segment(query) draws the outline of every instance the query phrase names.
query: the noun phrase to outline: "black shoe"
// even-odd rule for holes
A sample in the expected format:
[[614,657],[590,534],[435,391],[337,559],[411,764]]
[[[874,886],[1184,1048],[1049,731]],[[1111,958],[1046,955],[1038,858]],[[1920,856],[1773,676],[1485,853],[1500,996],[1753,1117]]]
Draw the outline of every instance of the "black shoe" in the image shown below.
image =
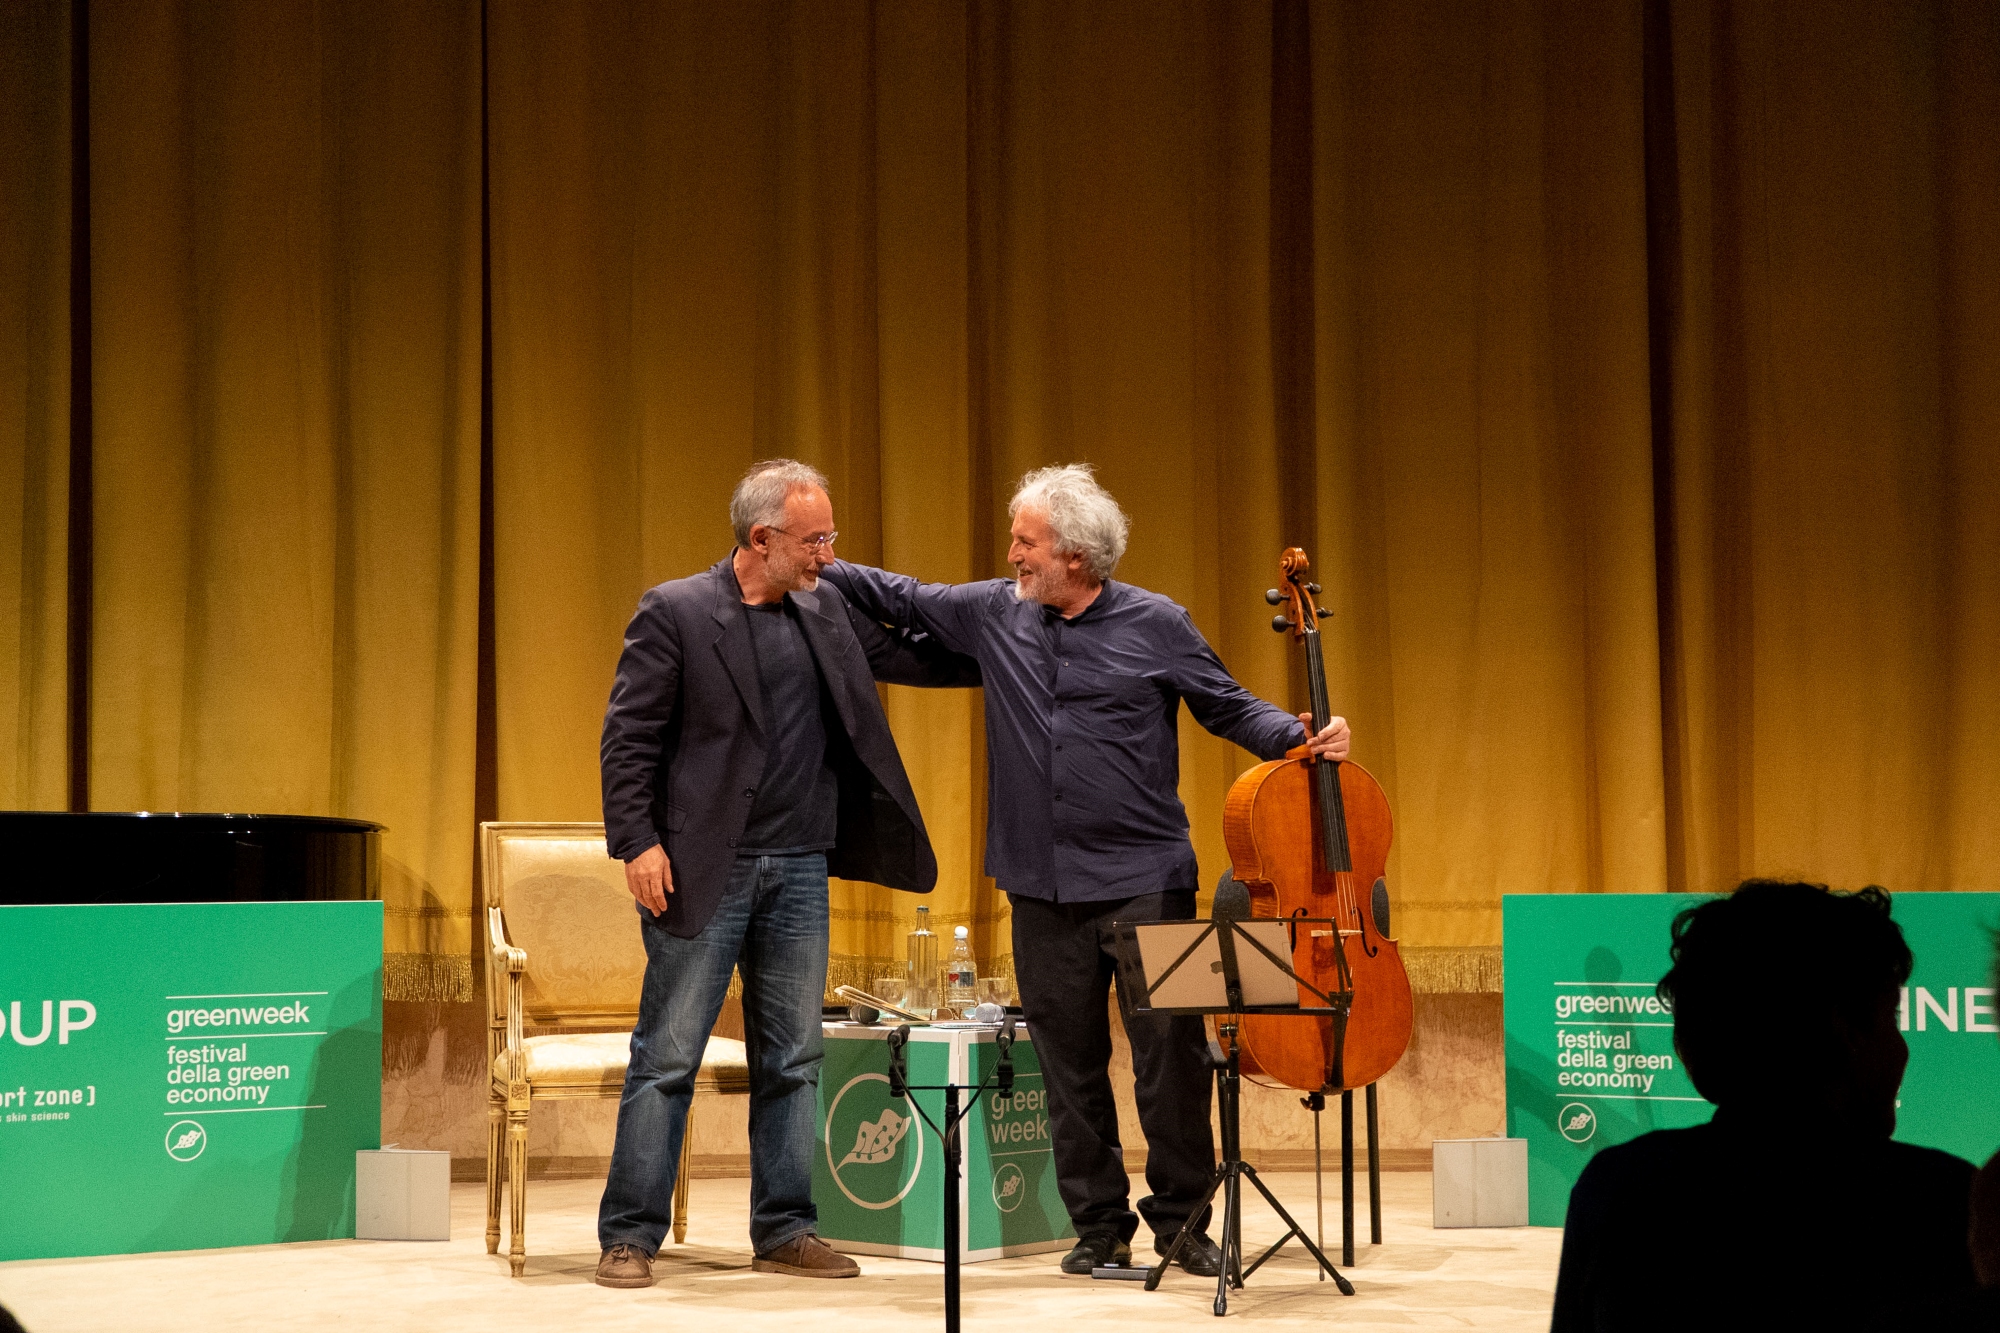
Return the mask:
[[[1222,1267],[1222,1257],[1219,1247],[1203,1232],[1194,1232],[1187,1237],[1175,1259],[1175,1264],[1190,1275],[1206,1278],[1214,1278],[1220,1274]],[[1164,1257],[1174,1242],[1174,1235],[1156,1237],[1156,1252]]]
[[1074,1247],[1061,1261],[1060,1268],[1063,1273],[1078,1275],[1090,1275],[1095,1268],[1102,1266],[1129,1266],[1131,1252],[1129,1244],[1113,1233],[1099,1232],[1080,1237]]

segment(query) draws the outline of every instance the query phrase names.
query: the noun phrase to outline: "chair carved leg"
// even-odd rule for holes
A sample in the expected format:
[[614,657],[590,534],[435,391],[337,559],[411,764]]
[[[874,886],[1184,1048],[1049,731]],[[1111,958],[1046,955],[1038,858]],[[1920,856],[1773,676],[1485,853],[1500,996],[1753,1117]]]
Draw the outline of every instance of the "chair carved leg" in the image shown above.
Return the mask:
[[678,1171],[673,1203],[673,1233],[676,1244],[684,1243],[687,1231],[694,1116],[694,1099],[691,1097],[684,1126],[683,1145]]
[[511,1276],[521,1277],[525,1269],[525,1197],[528,1127],[527,1109],[509,1109],[507,1117],[507,1161],[511,1198],[511,1231],[509,1257]]
[[504,1104],[489,1100],[486,1173],[487,1196],[486,1249],[488,1254],[497,1254],[500,1236],[500,1219],[504,1114]]

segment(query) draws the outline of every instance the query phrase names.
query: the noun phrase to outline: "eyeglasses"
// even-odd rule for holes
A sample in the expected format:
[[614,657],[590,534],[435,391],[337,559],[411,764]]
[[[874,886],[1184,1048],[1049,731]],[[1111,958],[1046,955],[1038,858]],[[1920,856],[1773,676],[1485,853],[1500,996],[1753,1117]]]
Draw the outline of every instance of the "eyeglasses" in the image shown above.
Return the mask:
[[791,533],[774,525],[767,525],[771,530],[796,538],[809,550],[825,549],[830,552],[839,535],[837,531],[818,537],[806,537]]

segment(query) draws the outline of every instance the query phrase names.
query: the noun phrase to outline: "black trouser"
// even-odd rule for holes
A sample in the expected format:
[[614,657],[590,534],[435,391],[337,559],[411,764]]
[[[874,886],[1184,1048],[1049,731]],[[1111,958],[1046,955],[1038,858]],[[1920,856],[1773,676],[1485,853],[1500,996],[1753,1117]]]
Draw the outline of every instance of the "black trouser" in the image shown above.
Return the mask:
[[1149,894],[1117,901],[1062,904],[1010,895],[1015,969],[1020,998],[1048,1093],[1053,1153],[1061,1195],[1078,1236],[1111,1231],[1130,1241],[1140,1216],[1163,1241],[1169,1241],[1207,1190],[1214,1172],[1214,1145],[1210,1119],[1211,1079],[1203,1021],[1196,1017],[1125,1017],[1132,1054],[1137,1107],[1148,1148],[1146,1176],[1151,1192],[1132,1213],[1108,1063],[1112,1049],[1106,1000],[1115,968],[1112,923],[1192,919],[1196,893],[1188,890]]

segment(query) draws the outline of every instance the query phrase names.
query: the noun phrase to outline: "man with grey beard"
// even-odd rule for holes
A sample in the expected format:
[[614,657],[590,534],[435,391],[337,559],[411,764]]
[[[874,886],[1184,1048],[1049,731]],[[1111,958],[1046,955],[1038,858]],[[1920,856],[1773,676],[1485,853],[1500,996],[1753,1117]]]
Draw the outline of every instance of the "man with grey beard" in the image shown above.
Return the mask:
[[[1163,1254],[1208,1188],[1215,1166],[1205,1032],[1197,1018],[1126,1018],[1151,1192],[1132,1211],[1108,1069],[1111,1047],[1106,998],[1115,963],[1111,924],[1192,918],[1198,869],[1179,795],[1177,711],[1184,700],[1200,725],[1268,760],[1307,740],[1318,757],[1345,760],[1351,737],[1343,718],[1308,736],[1310,720],[1255,698],[1234,681],[1182,608],[1162,596],[1111,579],[1126,546],[1129,521],[1085,464],[1029,472],[1010,503],[1013,579],[937,585],[842,561],[827,566],[823,577],[863,612],[977,660],[983,677],[990,776],[986,869],[1010,896],[1016,977],[1049,1095],[1053,1151],[1062,1196],[1080,1240],[1061,1265],[1070,1274],[1126,1260],[1141,1216]],[[1215,1243],[1198,1233],[1177,1261],[1192,1274],[1214,1277],[1222,1262]]]

